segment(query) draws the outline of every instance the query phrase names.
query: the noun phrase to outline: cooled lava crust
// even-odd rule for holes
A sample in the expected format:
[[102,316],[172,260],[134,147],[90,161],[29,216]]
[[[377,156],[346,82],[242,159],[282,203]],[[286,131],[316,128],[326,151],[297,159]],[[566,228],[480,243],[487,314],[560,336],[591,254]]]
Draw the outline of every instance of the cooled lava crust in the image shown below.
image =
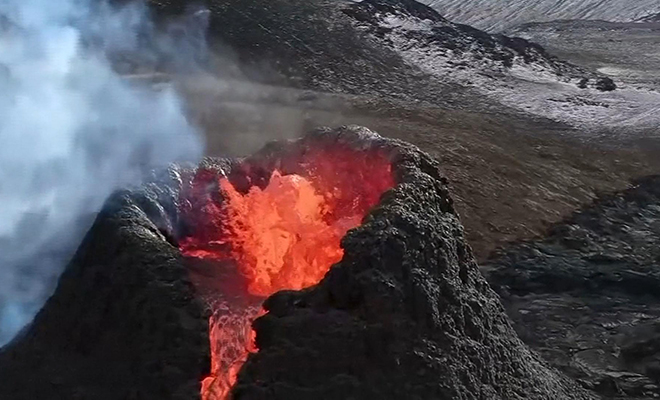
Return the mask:
[[[384,138],[364,128],[320,129],[296,141],[273,144],[246,160],[206,160],[197,168],[174,167],[139,190],[118,192],[110,198],[61,279],[54,294],[30,326],[0,353],[0,399],[199,399],[203,383],[213,372],[208,320],[218,312],[210,298],[230,295],[222,270],[198,265],[182,254],[183,243],[199,229],[186,213],[185,190],[202,168],[230,177],[244,165],[261,165],[266,182],[274,169],[287,171],[285,164],[298,165],[303,150],[340,145],[352,149],[356,156],[378,152],[389,161],[393,187],[384,193],[359,224],[341,239],[342,254],[317,284],[304,289],[279,291],[263,301],[263,314],[254,321],[255,342],[227,397],[239,399],[584,399],[593,397],[546,364],[517,338],[499,300],[481,274],[470,249],[437,162],[413,146]],[[244,194],[255,181],[243,188],[236,177],[233,185]]]

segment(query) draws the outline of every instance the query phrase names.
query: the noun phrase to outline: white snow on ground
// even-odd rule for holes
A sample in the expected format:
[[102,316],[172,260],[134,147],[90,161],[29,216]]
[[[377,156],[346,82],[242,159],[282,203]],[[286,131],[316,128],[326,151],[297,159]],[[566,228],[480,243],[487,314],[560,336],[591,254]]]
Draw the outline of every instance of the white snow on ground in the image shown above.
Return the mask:
[[500,31],[513,26],[529,22],[540,22],[564,19],[596,19],[617,22],[629,22],[656,13],[660,12],[660,0],[655,0],[420,0],[421,2],[431,6],[444,16],[455,22],[464,23],[489,31]]
[[[573,83],[566,83],[547,79],[517,81],[513,90],[506,86],[491,85],[489,96],[500,100],[503,104],[537,115],[589,130],[597,130],[604,127],[611,128],[621,128],[629,131],[634,129],[641,130],[657,127],[660,123],[660,93],[649,90],[640,90],[624,86],[615,91],[609,92],[601,92],[595,89],[580,89]],[[515,70],[510,79],[517,80]]]
[[[594,132],[605,127],[628,131],[656,128],[660,125],[660,93],[652,90],[635,88],[624,84],[618,90],[611,92],[602,92],[592,88],[578,89],[576,80],[570,82],[556,75],[551,68],[537,64],[527,64],[521,59],[517,59],[512,68],[505,68],[499,63],[479,56],[478,52],[466,52],[459,55],[448,49],[438,46],[421,44],[403,34],[411,30],[429,31],[433,26],[433,22],[415,19],[387,18],[383,25],[392,29],[389,38],[394,47],[407,62],[445,81],[449,81],[471,87],[482,94],[506,106],[534,115],[548,118],[580,128],[586,132]],[[601,73],[614,72],[618,71],[605,71]]]

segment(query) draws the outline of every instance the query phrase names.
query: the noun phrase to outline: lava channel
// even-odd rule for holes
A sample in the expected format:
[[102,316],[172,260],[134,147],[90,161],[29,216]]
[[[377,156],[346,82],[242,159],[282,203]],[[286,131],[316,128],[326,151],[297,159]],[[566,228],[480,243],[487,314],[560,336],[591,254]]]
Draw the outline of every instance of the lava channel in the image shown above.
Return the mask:
[[[242,191],[228,178],[208,169],[199,169],[185,195],[183,217],[192,227],[189,235],[180,240],[180,249],[185,256],[205,266],[204,272],[193,273],[193,280],[201,291],[214,293],[209,299],[213,312],[210,320],[211,374],[202,381],[202,400],[224,400],[229,398],[238,373],[250,353],[257,351],[252,322],[264,312],[261,306],[265,298],[280,290],[298,290],[318,284],[332,265],[342,260],[343,251],[339,243],[347,231],[358,226],[368,211],[377,204],[382,193],[394,185],[390,161],[377,151],[359,151],[337,147],[306,153],[296,164],[295,172],[272,169],[264,183],[249,185]],[[257,182],[246,173],[243,180]]]

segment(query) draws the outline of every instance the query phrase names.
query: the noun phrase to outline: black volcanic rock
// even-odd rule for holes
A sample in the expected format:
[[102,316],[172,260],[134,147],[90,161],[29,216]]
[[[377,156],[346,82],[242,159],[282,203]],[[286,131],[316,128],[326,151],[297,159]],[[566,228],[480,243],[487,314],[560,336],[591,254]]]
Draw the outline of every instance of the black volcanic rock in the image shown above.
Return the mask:
[[[344,241],[345,257],[331,269],[319,285],[299,292],[288,291],[275,294],[264,303],[270,312],[255,322],[259,352],[251,356],[240,372],[234,395],[236,399],[368,399],[381,398],[454,399],[467,398],[510,399],[590,399],[590,394],[551,368],[517,338],[499,300],[481,274],[468,245],[437,162],[411,145],[383,138],[363,128],[347,127],[334,130],[319,130],[297,141],[273,144],[251,158],[270,166],[311,146],[322,146],[339,142],[357,149],[379,149],[390,156],[398,184]],[[26,331],[0,353],[0,399],[199,399],[199,382],[209,371],[208,310],[198,300],[175,242],[179,234],[178,193],[189,173],[173,168],[170,173],[139,190],[116,193],[107,203],[59,283],[56,292]],[[224,169],[233,167],[227,160],[207,160],[203,165]]]
[[72,399],[116,400],[121,399],[192,399],[198,396],[200,376],[208,372],[210,361],[208,335],[208,322],[203,305],[197,300],[177,248],[167,242],[172,236],[172,208],[175,203],[175,192],[162,184],[150,184],[139,190],[118,192],[109,199],[62,276],[56,291],[32,323],[11,343],[0,350],[0,396],[3,400]]
[[551,363],[605,396],[615,398],[657,398],[660,394],[660,284],[660,177],[654,176],[636,181],[631,189],[602,198],[551,229],[545,238],[513,245],[500,251],[484,266],[489,281],[500,294],[521,338],[532,347],[538,349]]
[[578,88],[582,89],[586,89],[588,87],[589,79],[590,78],[581,78],[577,84]]
[[646,23],[655,23],[660,22],[660,13],[653,13],[640,18],[635,21],[635,22]]
[[604,91],[612,91],[617,89],[617,85],[615,83],[611,78],[607,77],[602,77],[598,79],[597,80],[595,86],[597,90]]
[[396,15],[406,17],[412,17],[424,20],[429,20],[434,22],[449,23],[449,21],[444,18],[434,9],[414,0],[365,0],[352,5],[346,8],[344,12],[356,19],[374,24],[378,23],[384,15]]
[[[437,107],[469,104],[471,110],[489,110],[496,106],[482,96],[476,96],[457,81],[450,79],[439,79],[427,70],[425,63],[412,62],[402,54],[402,49],[418,49],[421,53],[438,52],[448,56],[448,60],[463,65],[475,74],[505,73],[517,62],[550,71],[563,79],[585,76],[588,72],[550,55],[539,45],[523,39],[490,34],[468,26],[450,22],[428,6],[413,0],[369,0],[358,2],[327,0],[210,0],[205,3],[210,11],[208,36],[211,48],[224,59],[236,59],[237,66],[215,68],[229,75],[236,69],[238,78],[247,76],[250,80],[316,90],[363,95],[377,95],[383,98],[427,103]],[[181,14],[188,2],[184,0],[149,0],[157,16],[167,19]],[[402,21],[403,26],[395,29],[388,23],[393,18]],[[420,24],[430,27],[414,28]],[[507,112],[499,107],[497,112]]]

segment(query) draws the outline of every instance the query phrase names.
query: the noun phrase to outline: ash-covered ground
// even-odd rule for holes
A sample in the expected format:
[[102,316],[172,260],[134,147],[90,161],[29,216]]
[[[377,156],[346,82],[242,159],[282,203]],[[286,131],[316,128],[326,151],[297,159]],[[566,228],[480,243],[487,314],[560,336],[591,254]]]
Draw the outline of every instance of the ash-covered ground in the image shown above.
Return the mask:
[[576,21],[557,21],[542,23],[528,23],[509,29],[509,34],[524,37],[541,44],[549,51],[558,56],[607,74],[629,87],[639,89],[660,89],[660,81],[657,72],[659,61],[658,45],[660,41],[660,22],[651,20],[647,21],[622,23],[603,21]]
[[650,135],[649,129],[658,125],[657,106],[660,101],[660,94],[653,90],[640,90],[614,81],[606,68],[592,69],[588,66],[569,63],[535,43],[514,35],[490,34],[465,25],[452,23],[430,8],[411,2],[374,0],[361,2],[351,8],[351,13],[361,22],[359,26],[369,29],[382,40],[383,45],[394,49],[407,63],[420,69],[440,81],[458,84],[493,102],[531,116],[546,118],[580,128],[581,136],[591,139],[606,128],[610,135]]

